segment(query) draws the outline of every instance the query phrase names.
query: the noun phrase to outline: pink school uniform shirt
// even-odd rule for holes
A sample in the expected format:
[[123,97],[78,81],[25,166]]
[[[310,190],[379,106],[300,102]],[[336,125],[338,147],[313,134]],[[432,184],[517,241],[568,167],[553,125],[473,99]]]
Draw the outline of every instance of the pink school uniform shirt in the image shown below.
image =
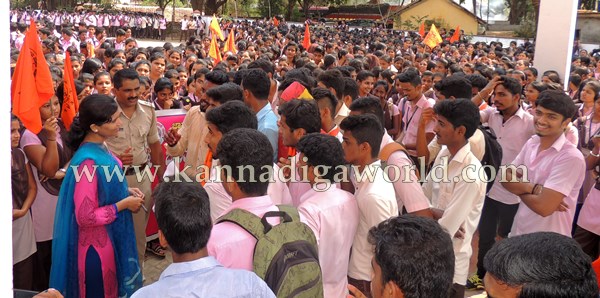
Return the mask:
[[539,136],[533,136],[525,145],[512,164],[516,166],[525,165],[527,169],[528,179],[532,184],[541,184],[545,188],[551,189],[565,195],[563,200],[570,208],[564,212],[555,211],[551,216],[543,217],[532,210],[521,201],[510,233],[510,237],[541,231],[555,232],[570,237],[577,199],[585,174],[585,162],[581,152],[561,134],[551,147],[538,153],[540,142]]
[[[433,99],[428,99],[423,95],[417,102],[413,104],[408,101],[406,103],[405,112],[402,119],[404,126],[405,133],[402,142],[405,144],[416,144],[417,139],[417,135],[420,118],[422,113],[425,108],[433,107],[435,103]],[[432,121],[426,125],[426,133],[433,133],[435,123]],[[416,150],[407,150],[411,156],[416,156]]]
[[346,297],[348,293],[347,284],[348,263],[350,256],[350,251],[358,225],[359,217],[358,205],[352,194],[338,188],[333,184],[326,191],[316,191],[312,188],[302,196],[302,202],[298,209],[302,221],[312,229],[317,239],[319,250],[319,261],[323,276],[324,297]]

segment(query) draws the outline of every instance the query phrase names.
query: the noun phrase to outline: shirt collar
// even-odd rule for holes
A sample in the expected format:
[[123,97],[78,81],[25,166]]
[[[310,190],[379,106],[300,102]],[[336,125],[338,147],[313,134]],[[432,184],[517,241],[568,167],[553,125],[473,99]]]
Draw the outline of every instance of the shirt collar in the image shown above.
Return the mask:
[[[550,148],[554,148],[557,152],[561,150],[565,144],[567,140],[565,135],[566,134],[562,133],[561,134],[557,140],[552,144]],[[537,143],[539,149],[540,140],[541,140],[539,136],[535,135],[531,138]]]
[[350,112],[350,110],[348,108],[345,104],[346,103],[342,103],[342,106],[336,115],[336,117],[339,116],[348,116]]
[[234,201],[232,203],[230,207],[226,212],[223,212],[223,214],[227,213],[228,211],[236,208],[248,210],[257,208],[273,206],[273,202],[269,195],[263,195],[265,196],[252,197],[248,197]]
[[223,266],[212,256],[208,256],[196,260],[187,262],[173,263],[168,266],[161,274],[159,279],[163,279],[167,277],[184,273],[217,267]]
[[[525,111],[520,104],[519,108],[513,116],[516,116],[522,119],[523,119],[524,115],[525,115]],[[497,108],[493,108],[495,109],[495,113],[501,115],[501,110],[500,112]]]
[[271,111],[271,107],[270,104],[267,103],[256,115],[257,119],[261,119],[268,114],[269,111]]
[[[460,148],[457,152],[448,163],[449,164],[453,161],[457,162],[462,164],[467,156],[468,153],[471,152],[470,144],[468,141],[464,146]],[[446,152],[441,156],[450,156],[450,152],[446,146]]]
[[423,109],[425,106],[427,102],[427,100],[425,96],[423,94],[420,99],[415,103],[413,107],[416,106]]

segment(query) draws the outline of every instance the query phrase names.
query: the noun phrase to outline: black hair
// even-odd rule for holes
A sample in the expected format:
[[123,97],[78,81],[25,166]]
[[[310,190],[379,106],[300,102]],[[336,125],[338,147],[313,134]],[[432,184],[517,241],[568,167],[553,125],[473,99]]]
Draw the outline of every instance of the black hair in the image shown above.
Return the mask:
[[363,81],[369,77],[371,77],[375,78],[375,76],[373,73],[373,72],[366,70],[362,70],[357,73],[356,81]]
[[539,106],[557,113],[563,116],[563,120],[567,119],[571,119],[576,113],[577,109],[572,99],[561,90],[545,90],[540,93],[536,102],[536,106]]
[[415,87],[422,84],[421,78],[417,72],[413,71],[405,71],[405,72],[398,74],[397,78],[396,79],[401,82],[404,83],[409,83],[414,87]]
[[344,91],[344,83],[342,74],[339,70],[335,69],[331,69],[323,72],[318,76],[317,80],[322,83],[328,88],[333,88],[335,92],[336,96],[341,97]]
[[273,75],[275,71],[275,67],[274,67],[273,63],[266,59],[258,59],[248,64],[248,69],[253,69],[258,68],[262,69],[265,73]]
[[381,268],[382,276],[381,283],[382,287],[390,281],[396,284],[406,298],[428,297],[433,298],[443,298],[448,297],[448,292],[452,286],[455,257],[452,246],[452,240],[446,231],[435,221],[431,219],[412,215],[403,215],[390,218],[371,228],[368,234],[368,242],[374,246],[374,259]]
[[525,71],[529,70],[534,76],[535,77],[539,76],[538,75],[538,70],[536,68],[532,67],[527,67],[529,68],[525,68]]
[[116,72],[113,78],[113,84],[116,89],[120,89],[122,87],[124,79],[125,80],[139,80],[139,76],[137,72],[133,69],[129,68],[125,68]]
[[357,99],[359,94],[358,88],[359,90],[358,84],[356,81],[349,77],[345,77],[343,78],[344,82],[344,91],[342,94],[342,98],[346,96],[350,96],[352,100],[353,101]]
[[226,72],[218,70],[213,70],[205,75],[205,79],[210,82],[217,85],[221,85],[227,82],[229,82],[229,79],[226,73]]
[[153,191],[152,196],[155,201],[155,213],[158,226],[162,234],[168,243],[169,247],[173,252],[178,254],[195,253],[206,247],[212,230],[212,223],[210,215],[210,205],[208,195],[206,191],[199,183],[189,182],[168,182],[166,181],[159,184]]
[[453,100],[443,100],[435,104],[434,109],[435,114],[442,116],[448,120],[452,124],[455,129],[461,126],[465,126],[465,139],[469,139],[474,133],[480,123],[480,116],[478,107],[468,98],[461,98]]
[[74,151],[78,149],[87,134],[91,129],[90,127],[93,123],[99,126],[111,121],[112,115],[117,111],[118,107],[117,102],[112,98],[106,95],[100,94],[92,94],[94,95],[87,96],[81,103],[79,107],[79,113],[73,120],[65,141],[66,145]]
[[552,232],[537,232],[508,238],[498,242],[489,250],[484,259],[484,267],[489,274],[499,281],[511,287],[522,287],[518,296],[523,297],[598,297],[598,286],[594,272],[591,266],[592,260],[582,250],[576,241],[571,238]]
[[102,68],[102,62],[99,60],[95,58],[89,58],[84,61],[84,62],[82,66],[81,73],[88,73],[93,75],[94,74],[99,70]]
[[345,164],[344,153],[340,141],[335,137],[326,134],[316,133],[311,133],[301,138],[296,147],[297,151],[302,152],[307,159],[306,163],[311,166],[315,167],[319,166],[323,166],[327,169],[320,178],[333,182],[335,175],[342,170],[341,166]]
[[127,65],[126,64],[122,59],[116,58],[111,59],[111,60],[107,66],[107,71],[111,72],[110,71],[110,70],[120,64],[121,65],[122,65],[125,69]]
[[99,72],[94,75],[94,79],[93,80],[94,86],[100,78],[100,77],[104,76],[108,76],[109,80],[110,78],[112,83],[112,80],[110,74],[108,72],[102,71],[103,72]]
[[206,120],[216,126],[222,134],[224,134],[236,128],[244,128],[257,129],[257,118],[253,111],[242,102],[240,101],[228,101],[219,106],[209,110],[206,114]]
[[210,73],[210,70],[207,68],[204,67],[196,71],[196,73],[194,75],[194,80],[196,80],[202,76],[205,76],[205,78],[207,74]]
[[263,179],[272,175],[273,155],[273,149],[267,137],[262,133],[255,129],[245,128],[236,128],[223,135],[223,136],[217,147],[217,153],[221,166],[230,168],[229,174],[225,167],[223,171],[233,178],[242,192],[248,196],[262,196],[266,194],[269,183],[268,179]]
[[313,101],[294,99],[284,103],[280,106],[278,111],[280,115],[286,117],[285,122],[291,131],[302,128],[304,129],[306,134],[316,132],[320,132],[321,126],[320,116],[317,104]]
[[367,143],[370,145],[372,158],[376,158],[379,154],[381,143],[384,133],[384,129],[379,119],[373,114],[362,114],[360,115],[351,115],[347,117],[340,123],[340,127],[343,131],[347,131],[351,132],[353,137],[356,139],[358,144]]
[[472,86],[469,80],[463,76],[453,75],[444,78],[440,82],[438,91],[442,94],[447,98],[453,97],[456,98],[471,98],[472,94]]
[[501,76],[501,80],[498,85],[501,85],[513,95],[520,95],[522,92],[522,86],[517,79],[511,77],[505,76]]
[[351,111],[358,112],[362,114],[371,114],[375,116],[380,122],[383,127],[384,123],[384,111],[378,98],[373,96],[369,96],[363,97],[357,99],[353,101],[349,108]]
[[215,101],[223,104],[229,101],[243,101],[243,92],[242,88],[238,85],[231,82],[229,82],[224,84],[210,89],[206,91],[206,95],[211,98]]
[[333,93],[329,90],[325,88],[318,87],[313,89],[312,93],[312,97],[318,102],[316,103],[325,102],[328,108],[330,109],[331,113],[331,119],[335,118],[335,114],[337,103],[338,105],[338,100]]
[[465,76],[466,79],[469,80],[472,86],[473,87],[478,88],[479,92],[480,91],[486,87],[488,83],[488,80],[483,76],[479,74],[470,74]]
[[258,67],[254,69],[248,69],[248,71],[244,73],[242,84],[243,89],[248,90],[253,96],[259,100],[268,100],[269,95],[270,91],[271,83],[266,72]]
[[153,90],[156,94],[157,93],[165,89],[169,89],[169,90],[173,91],[174,86],[170,79],[163,77],[164,78],[159,78],[154,85]]

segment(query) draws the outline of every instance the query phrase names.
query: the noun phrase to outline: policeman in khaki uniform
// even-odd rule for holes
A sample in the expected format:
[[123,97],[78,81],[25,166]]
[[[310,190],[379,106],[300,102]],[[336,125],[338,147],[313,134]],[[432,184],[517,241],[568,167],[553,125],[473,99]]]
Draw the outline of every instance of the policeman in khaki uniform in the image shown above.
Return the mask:
[[[151,210],[153,203],[151,193],[151,179],[147,175],[142,177],[145,167],[158,166],[156,179],[162,179],[165,167],[165,162],[161,148],[157,127],[157,122],[154,109],[152,104],[138,100],[140,93],[140,86],[139,77],[136,71],[132,69],[124,69],[117,72],[113,78],[113,92],[119,106],[120,118],[122,124],[118,136],[106,141],[109,148],[123,163],[127,182],[129,187],[139,188],[144,194],[144,203],[145,209],[133,214],[134,225],[140,268],[143,273],[143,263],[146,246],[146,236],[145,232],[149,213],[145,210]],[[139,166],[140,177],[136,176],[135,166]]]

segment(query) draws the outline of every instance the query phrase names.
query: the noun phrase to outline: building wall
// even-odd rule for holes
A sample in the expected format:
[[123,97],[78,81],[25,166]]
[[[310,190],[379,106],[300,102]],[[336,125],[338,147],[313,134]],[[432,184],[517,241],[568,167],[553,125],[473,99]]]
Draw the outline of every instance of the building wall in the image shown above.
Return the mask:
[[449,24],[450,28],[445,28],[448,30],[456,28],[458,25],[467,34],[477,34],[478,30],[478,24],[476,18],[470,14],[453,5],[447,0],[428,0],[428,1],[414,6],[401,13],[400,18],[396,18],[394,27],[403,30],[411,30],[415,28],[401,28],[401,23],[407,20],[413,20],[411,16],[421,17],[428,16],[427,19],[442,18]]
[[580,15],[577,20],[576,29],[580,29],[580,42],[583,43],[596,44],[600,44],[600,15],[596,16],[582,16]]

